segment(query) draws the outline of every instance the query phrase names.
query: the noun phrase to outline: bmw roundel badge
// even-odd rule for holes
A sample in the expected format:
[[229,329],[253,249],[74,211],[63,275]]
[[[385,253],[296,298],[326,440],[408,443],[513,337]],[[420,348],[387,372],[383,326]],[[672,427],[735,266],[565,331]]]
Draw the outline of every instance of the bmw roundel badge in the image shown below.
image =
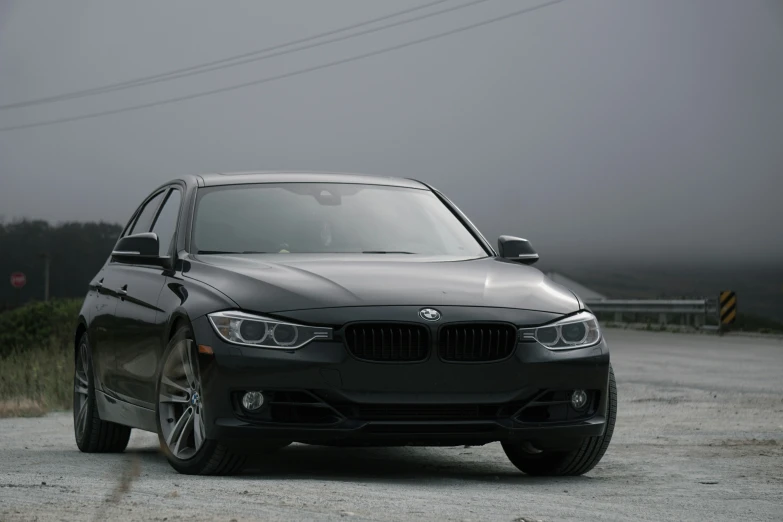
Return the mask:
[[427,321],[437,321],[441,318],[441,314],[438,310],[431,308],[423,308],[418,312],[421,318]]

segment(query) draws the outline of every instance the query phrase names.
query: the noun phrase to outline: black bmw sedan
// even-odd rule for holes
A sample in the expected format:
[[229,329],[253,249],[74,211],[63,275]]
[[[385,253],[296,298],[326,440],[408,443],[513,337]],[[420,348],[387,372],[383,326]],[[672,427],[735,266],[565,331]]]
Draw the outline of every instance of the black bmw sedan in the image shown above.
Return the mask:
[[411,180],[336,174],[280,173],[239,173],[185,177],[160,186],[142,202],[127,225],[108,260],[90,284],[75,333],[74,424],[76,443],[83,452],[122,452],[133,428],[156,432],[168,461],[178,472],[190,474],[231,474],[240,470],[250,454],[280,450],[293,442],[328,445],[479,445],[499,441],[511,461],[524,473],[539,475],[580,475],[592,469],[604,455],[613,433],[617,398],[609,354],[596,319],[575,294],[551,281],[531,265],[539,258],[527,240],[502,235],[495,250],[450,199],[426,184]]

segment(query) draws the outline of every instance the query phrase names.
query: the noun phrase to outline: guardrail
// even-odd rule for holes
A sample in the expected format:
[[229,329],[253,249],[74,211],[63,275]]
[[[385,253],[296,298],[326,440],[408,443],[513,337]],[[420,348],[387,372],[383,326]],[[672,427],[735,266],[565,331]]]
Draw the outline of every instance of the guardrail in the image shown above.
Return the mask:
[[[704,299],[661,300],[613,299],[605,300],[591,300],[584,303],[595,314],[614,314],[614,322],[652,322],[654,317],[660,325],[673,324],[691,325],[698,328],[712,323],[717,324],[718,310],[717,300]],[[669,321],[678,317],[680,321]]]

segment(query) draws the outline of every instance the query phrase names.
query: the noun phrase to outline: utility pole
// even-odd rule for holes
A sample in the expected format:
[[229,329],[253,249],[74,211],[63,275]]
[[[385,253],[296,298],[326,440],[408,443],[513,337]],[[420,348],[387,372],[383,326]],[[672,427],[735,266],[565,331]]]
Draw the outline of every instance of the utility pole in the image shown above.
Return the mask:
[[50,294],[49,290],[50,286],[50,257],[49,253],[40,253],[41,257],[43,257],[44,261],[44,301],[48,303]]

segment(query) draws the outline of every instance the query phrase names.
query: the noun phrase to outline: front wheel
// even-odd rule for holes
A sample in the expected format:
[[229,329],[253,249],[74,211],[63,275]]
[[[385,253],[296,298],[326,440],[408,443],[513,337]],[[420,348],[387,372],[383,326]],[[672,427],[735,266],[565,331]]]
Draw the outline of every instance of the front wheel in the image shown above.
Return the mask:
[[246,456],[235,452],[224,443],[207,439],[204,419],[205,405],[202,396],[201,375],[199,367],[197,349],[190,327],[184,326],[177,331],[164,352],[163,363],[158,380],[156,418],[160,445],[172,467],[177,471],[184,474],[205,475],[227,475],[239,472],[245,464]]
[[606,416],[606,428],[602,436],[586,438],[577,449],[569,451],[548,451],[532,452],[530,444],[524,443],[502,443],[503,448],[510,461],[520,470],[529,475],[546,476],[578,476],[590,471],[602,458],[611,440],[614,428],[617,409],[617,393],[614,372],[610,365],[609,373],[608,400]]

